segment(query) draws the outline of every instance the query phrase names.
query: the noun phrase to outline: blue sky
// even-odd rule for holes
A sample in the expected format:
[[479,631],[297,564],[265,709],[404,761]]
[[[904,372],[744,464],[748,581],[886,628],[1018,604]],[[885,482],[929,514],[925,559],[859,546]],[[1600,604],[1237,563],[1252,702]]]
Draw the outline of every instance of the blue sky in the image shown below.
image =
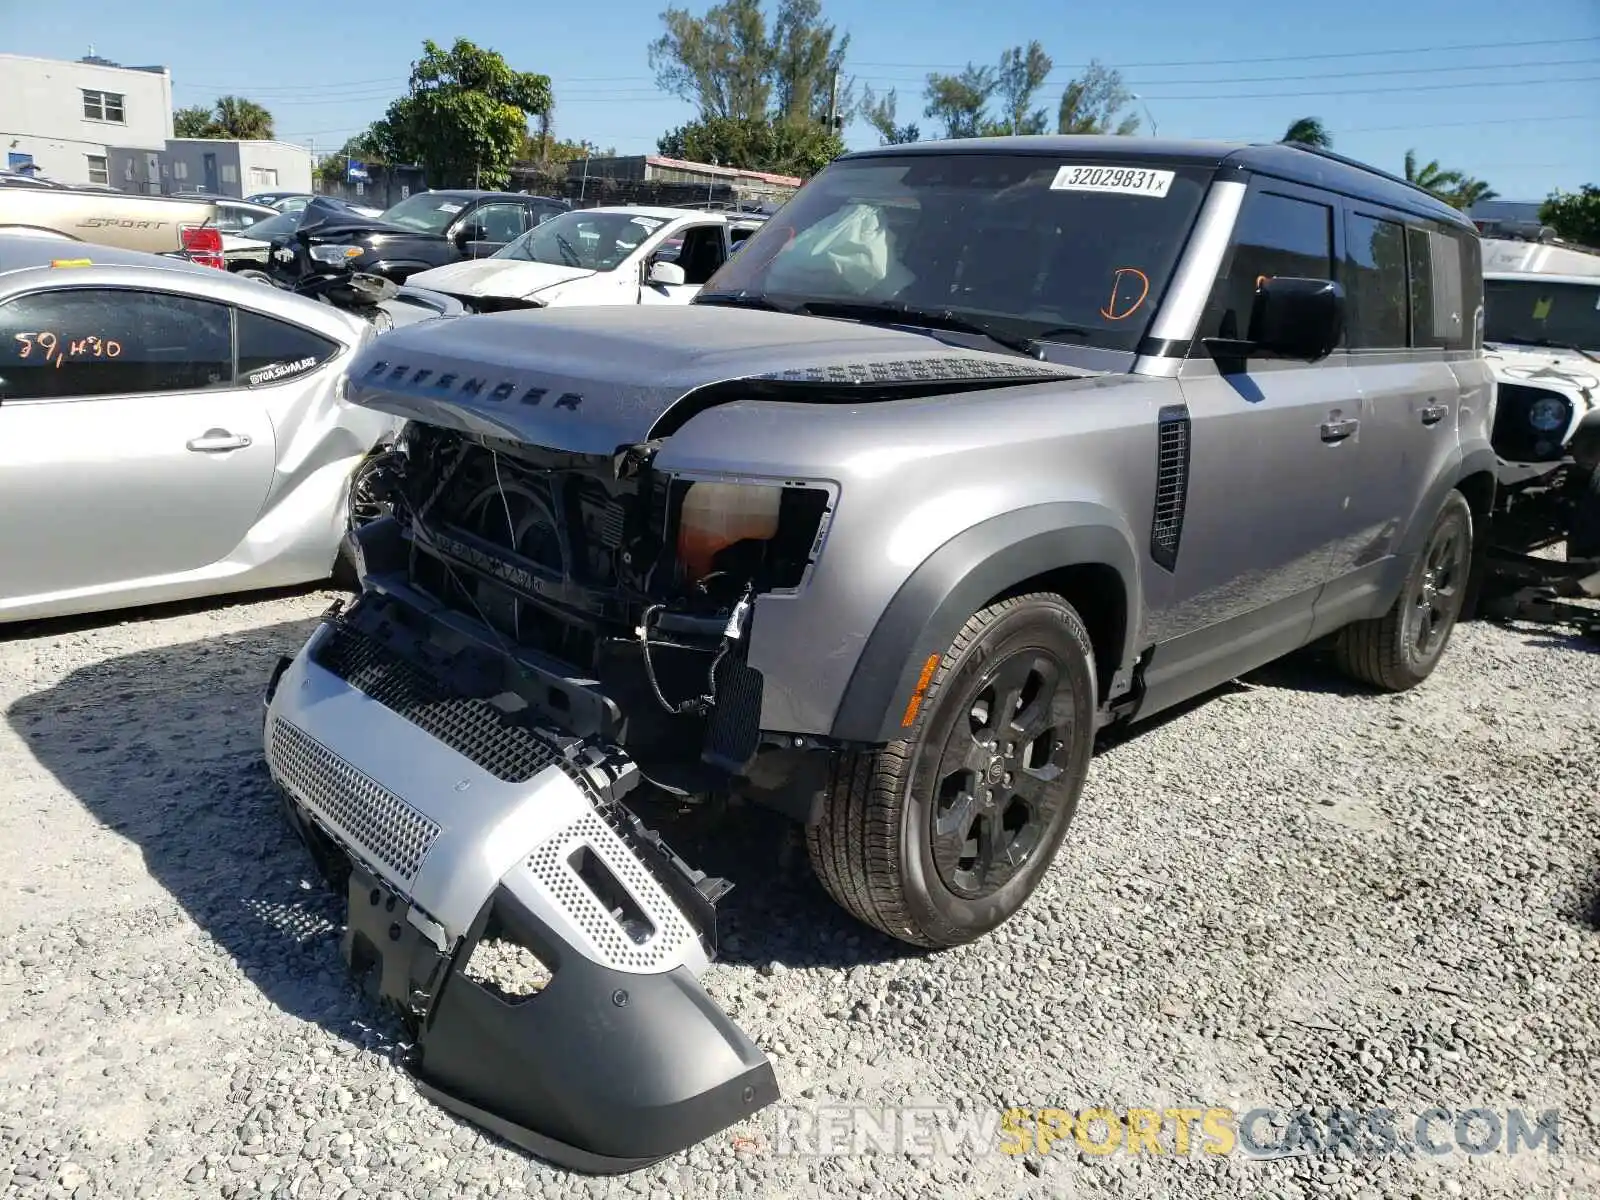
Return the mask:
[[[1162,0],[1089,6],[1039,0],[989,0],[981,5],[935,0],[823,0],[828,17],[851,37],[847,72],[878,90],[898,89],[900,121],[917,120],[931,137],[932,123],[922,119],[922,81],[928,70],[956,70],[967,61],[994,62],[1005,48],[1037,37],[1058,63],[1041,99],[1053,111],[1063,84],[1092,56],[1119,68],[1147,105],[1162,135],[1273,139],[1298,115],[1319,115],[1335,134],[1335,149],[1395,171],[1408,148],[1489,181],[1504,199],[1540,199],[1552,189],[1600,181],[1600,0],[1341,0],[1336,4],[1257,0]],[[250,96],[273,111],[280,137],[329,150],[378,116],[401,89],[424,37],[446,42],[461,35],[498,50],[516,67],[553,77],[557,134],[635,153],[653,152],[658,134],[694,116],[691,107],[655,90],[646,56],[666,0],[624,0],[538,5],[521,0],[395,0],[339,5],[322,0],[273,0],[257,5],[218,4],[213,0],[164,0],[157,8],[110,0],[76,0],[66,9],[0,0],[0,51],[66,58],[95,53],[128,64],[164,63],[172,70],[177,104],[207,103],[225,91]],[[876,143],[871,130],[859,124],[846,131],[852,148]],[[707,0],[678,0],[701,12]]]

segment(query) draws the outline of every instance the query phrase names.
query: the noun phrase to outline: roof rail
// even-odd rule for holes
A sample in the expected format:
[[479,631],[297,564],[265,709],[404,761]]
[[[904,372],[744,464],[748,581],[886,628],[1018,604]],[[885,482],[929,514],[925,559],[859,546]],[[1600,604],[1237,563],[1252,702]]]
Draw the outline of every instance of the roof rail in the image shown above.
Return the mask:
[[1363,161],[1339,154],[1329,149],[1298,141],[1290,141],[1283,144],[1374,175],[1409,188],[1441,204],[1446,203],[1433,192],[1402,176],[1389,172]]

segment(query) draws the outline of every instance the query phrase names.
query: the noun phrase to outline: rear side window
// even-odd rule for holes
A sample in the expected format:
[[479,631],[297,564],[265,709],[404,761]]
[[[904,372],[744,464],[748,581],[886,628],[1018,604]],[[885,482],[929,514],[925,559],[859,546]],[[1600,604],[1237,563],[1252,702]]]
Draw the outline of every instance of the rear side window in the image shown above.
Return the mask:
[[302,327],[240,307],[237,311],[238,365],[240,382],[248,386],[262,386],[302,375],[316,368],[336,355],[340,349],[339,344]]
[[1406,229],[1398,223],[1352,212],[1346,221],[1346,289],[1350,304],[1349,341],[1351,349],[1385,349],[1408,347],[1408,318],[1416,295],[1409,289],[1406,262]]
[[17,297],[0,306],[0,399],[79,397],[186,391],[232,385],[233,347],[230,311],[226,305],[179,295],[117,288],[66,288]]
[[1263,191],[1248,195],[1236,227],[1232,260],[1225,277],[1219,280],[1205,328],[1205,335],[1232,339],[1248,337],[1252,305],[1260,282],[1268,277],[1292,277],[1331,280],[1333,276],[1332,208],[1328,205]]
[[1411,314],[1414,346],[1455,350],[1471,348],[1473,314],[1467,311],[1462,246],[1457,239],[1442,231],[1412,227],[1407,229],[1411,291]]

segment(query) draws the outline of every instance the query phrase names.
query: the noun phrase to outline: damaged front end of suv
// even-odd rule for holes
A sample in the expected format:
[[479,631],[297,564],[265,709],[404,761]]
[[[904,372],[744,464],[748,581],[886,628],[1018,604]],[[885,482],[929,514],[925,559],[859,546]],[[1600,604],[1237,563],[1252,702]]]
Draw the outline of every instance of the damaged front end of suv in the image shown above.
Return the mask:
[[[830,480],[662,468],[659,454],[675,428],[735,395],[778,400],[854,389],[854,395],[913,396],[1062,378],[1060,367],[950,348],[911,334],[832,322],[850,366],[788,367],[772,345],[775,323],[816,323],[768,313],[662,309],[589,320],[582,311],[480,316],[392,332],[351,365],[350,400],[407,419],[384,516],[355,530],[363,590],[349,608],[330,612],[299,654],[281,664],[268,689],[265,757],[294,824],[332,884],[349,898],[345,958],[402,1017],[414,1037],[413,1069],[424,1091],[447,1108],[554,1163],[600,1174],[634,1169],[698,1142],[777,1099],[773,1067],[696,982],[714,954],[715,903],[730,885],[689,868],[624,803],[635,785],[683,796],[722,791],[768,753],[801,740],[762,729],[764,678],[748,659],[752,615],[802,591],[827,536],[837,490]],[[745,348],[719,355],[693,345],[710,326],[746,327]],[[654,362],[618,363],[622,351],[656,337]],[[491,950],[503,960],[494,980],[473,968]],[[788,351],[815,365],[819,348],[797,337]]]

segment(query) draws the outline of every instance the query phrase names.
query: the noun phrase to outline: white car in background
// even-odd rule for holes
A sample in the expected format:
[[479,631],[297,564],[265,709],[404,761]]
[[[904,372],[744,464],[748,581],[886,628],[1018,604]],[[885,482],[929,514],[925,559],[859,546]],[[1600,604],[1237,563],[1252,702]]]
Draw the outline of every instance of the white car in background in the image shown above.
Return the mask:
[[549,217],[489,257],[453,263],[410,275],[407,285],[449,295],[474,312],[563,305],[687,304],[762,219],[747,216],[661,207],[621,206],[574,210]]
[[354,512],[364,501],[368,471],[380,465],[400,422],[344,401],[346,365],[376,333],[372,324],[338,308],[182,260],[54,239],[0,235],[0,565],[0,623],[316,581],[334,575]]

